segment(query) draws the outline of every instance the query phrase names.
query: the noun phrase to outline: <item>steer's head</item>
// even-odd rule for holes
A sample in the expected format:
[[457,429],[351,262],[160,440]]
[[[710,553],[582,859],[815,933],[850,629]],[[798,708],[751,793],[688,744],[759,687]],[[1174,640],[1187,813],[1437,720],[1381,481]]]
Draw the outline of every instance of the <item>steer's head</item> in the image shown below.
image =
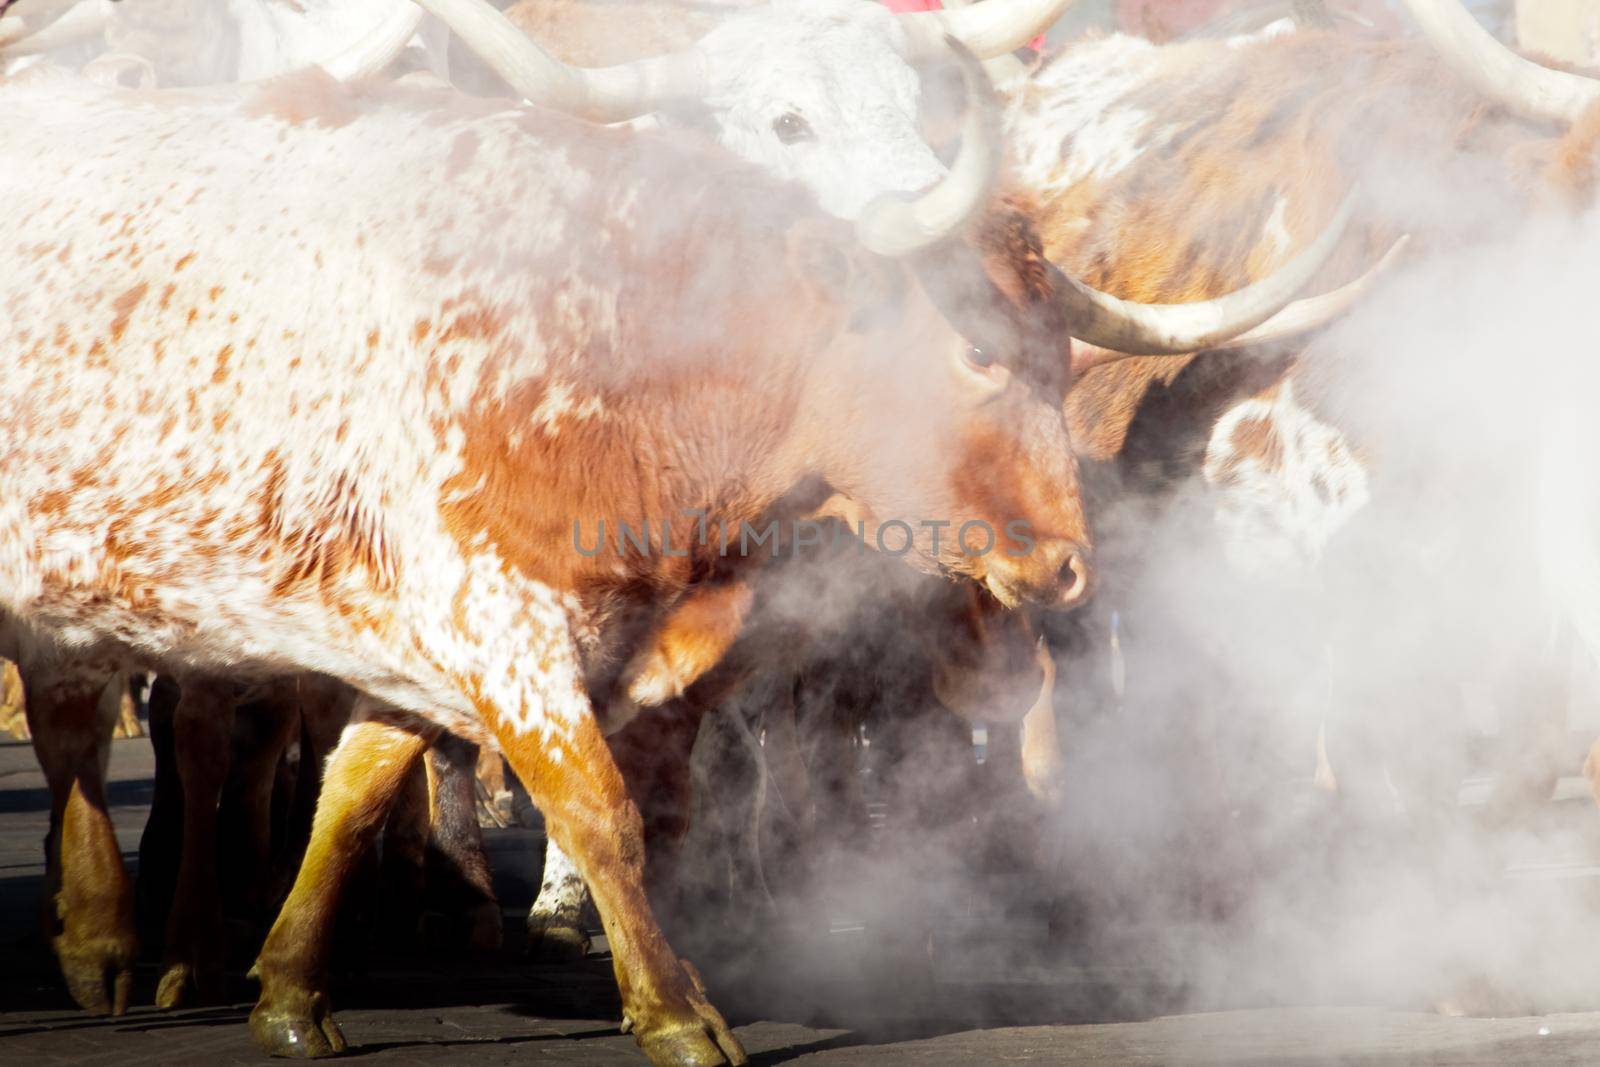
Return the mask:
[[784,0],[738,8],[689,49],[616,66],[595,68],[570,66],[552,58],[483,0],[419,0],[506,82],[530,101],[605,123],[654,114],[686,118],[701,125],[734,152],[770,173],[804,183],[828,212],[854,219],[877,194],[920,191],[938,180],[945,169],[920,132],[918,63],[946,60],[946,34],[983,58],[1009,53],[1052,23],[1073,0],[992,0],[971,9],[894,15],[881,5],[854,0]]
[[869,547],[979,580],[1003,603],[1075,604],[1088,590],[1088,535],[1076,467],[1061,408],[1067,386],[1060,351],[1070,342],[1048,293],[1029,280],[1024,266],[998,251],[956,243],[929,249],[891,266],[865,254],[848,263],[814,254],[809,274],[837,315],[840,331],[809,380],[805,409],[814,422],[806,440],[820,472],[849,503],[836,510],[852,527],[858,522]]
[[907,61],[910,40],[901,20],[882,5],[852,0],[783,0],[749,9],[712,30],[698,44],[706,79],[699,113],[722,144],[774,174],[799,181],[811,189],[827,212],[854,219],[873,196],[886,191],[917,191],[937,181],[946,169],[921,136],[918,123],[920,87],[917,73]]
[[839,495],[838,516],[861,528],[869,546],[912,562],[980,580],[1005,605],[1026,601],[1068,605],[1088,591],[1088,537],[1074,459],[1061,410],[1068,382],[1069,308],[1057,299],[1057,272],[1043,259],[1025,216],[991,208],[989,194],[999,157],[994,114],[981,66],[969,52],[958,51],[976,106],[969,110],[959,155],[944,180],[919,197],[883,197],[869,205],[856,224],[857,242],[838,242],[835,227],[797,227],[788,236],[788,256],[798,278],[795,319],[826,340],[806,375],[793,460],[821,475]]

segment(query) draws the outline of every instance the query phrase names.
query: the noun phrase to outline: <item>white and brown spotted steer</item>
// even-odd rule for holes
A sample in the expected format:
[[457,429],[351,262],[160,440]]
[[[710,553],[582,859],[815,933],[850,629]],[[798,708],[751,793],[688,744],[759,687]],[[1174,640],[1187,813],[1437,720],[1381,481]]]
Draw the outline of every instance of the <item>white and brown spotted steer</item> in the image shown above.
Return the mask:
[[[14,387],[30,399],[0,417],[0,605],[28,659],[242,678],[325,672],[365,693],[362,715],[331,758],[307,861],[259,959],[262,999],[251,1019],[256,1037],[275,1051],[314,1055],[344,1048],[326,996],[326,936],[344,874],[369,840],[400,782],[439,728],[498,741],[592,889],[611,943],[627,1021],[655,1063],[742,1061],[737,1041],[660,935],[642,894],[640,829],[586,695],[586,675],[615,656],[618,631],[664,607],[714,561],[691,538],[693,508],[734,525],[777,513],[786,500],[832,488],[879,515],[987,522],[1000,534],[996,550],[980,557],[918,539],[917,557],[984,582],[1006,601],[1055,599],[1077,560],[1084,525],[1063,421],[1060,340],[1072,331],[1045,264],[1006,260],[936,239],[979,207],[996,154],[991,143],[958,160],[960,199],[940,185],[925,202],[887,201],[852,228],[817,213],[804,196],[707,145],[595,128],[552,114],[417,90],[354,91],[312,74],[257,88],[157,95],[58,82],[1,86],[0,242],[14,266],[0,283],[0,347]],[[572,533],[603,521],[670,526],[676,553],[580,554]],[[70,758],[46,770],[69,778],[58,828],[112,844],[102,798],[73,789]],[[59,886],[117,906],[118,857]],[[1005,532],[1026,522],[1032,549]]]

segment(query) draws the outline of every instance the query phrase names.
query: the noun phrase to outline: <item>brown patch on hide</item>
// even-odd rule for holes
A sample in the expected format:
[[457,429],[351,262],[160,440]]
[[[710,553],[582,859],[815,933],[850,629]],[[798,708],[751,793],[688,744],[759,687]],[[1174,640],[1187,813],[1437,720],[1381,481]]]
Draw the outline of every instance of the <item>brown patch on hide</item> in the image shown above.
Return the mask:
[[1229,440],[1233,458],[1229,466],[1235,465],[1240,459],[1254,459],[1269,469],[1275,469],[1282,465],[1284,454],[1283,443],[1271,418],[1253,417],[1239,421]]
[[[690,523],[678,509],[710,503],[735,526],[789,487],[780,474],[761,490],[739,483],[731,472],[750,459],[751,448],[785,434],[801,355],[818,347],[819,324],[835,317],[812,308],[786,260],[770,253],[772,231],[747,224],[756,207],[723,185],[718,195],[732,204],[725,217],[704,206],[686,205],[679,224],[642,231],[614,217],[603,181],[573,209],[598,220],[595,233],[572,245],[553,247],[525,268],[534,276],[563,279],[543,288],[541,298],[566,304],[551,315],[534,306],[538,335],[523,332],[529,309],[502,306],[470,292],[441,312],[430,338],[434,389],[462,347],[489,350],[470,411],[454,420],[463,433],[463,470],[445,486],[440,505],[448,527],[467,553],[484,534],[515,572],[562,590],[630,589],[650,599],[682,586],[693,565],[686,557],[609,550],[586,557],[573,544],[576,521],[590,543],[602,520],[611,544],[620,522],[636,530],[650,523],[652,545],[659,544],[662,520],[670,520],[674,550],[688,545]],[[573,166],[596,173],[615,170],[617,141],[605,130],[574,138]],[[556,388],[564,390],[572,411],[598,404],[603,417],[577,417],[544,405]],[[687,187],[689,175],[667,173],[662,184]],[[687,324],[720,322],[714,336]],[[706,182],[703,157],[696,154],[697,182]],[[531,359],[527,347],[537,342],[545,360]],[[638,210],[650,215],[652,192]],[[512,368],[531,367],[520,379]]]
[[217,353],[217,362],[211,380],[212,385],[220,385],[227,380],[229,364],[234,351],[234,346],[230,343],[221,346]]
[[1597,173],[1600,169],[1600,101],[1586,109],[1572,127],[1556,144],[1542,173],[1543,184],[1550,189],[1562,208],[1578,211],[1594,203],[1597,190]]
[[338,128],[353,122],[359,115],[355,94],[319,67],[313,66],[301,71],[271,79],[258,88],[246,106],[246,114],[276,119],[290,126],[299,126],[313,123],[328,128]]
[[275,454],[267,460],[258,526],[278,557],[279,569],[272,591],[279,596],[314,586],[326,595],[353,573],[364,573],[369,588],[380,593],[394,590],[398,577],[398,563],[392,553],[391,540],[376,513],[366,505],[354,477],[344,472],[326,480],[320,493],[308,500],[297,500],[292,508],[286,504],[287,474],[282,461]]
[[110,326],[110,332],[113,342],[120,341],[127,327],[131,315],[148,291],[148,282],[140,282],[127,290],[113,300],[112,305],[115,314]]

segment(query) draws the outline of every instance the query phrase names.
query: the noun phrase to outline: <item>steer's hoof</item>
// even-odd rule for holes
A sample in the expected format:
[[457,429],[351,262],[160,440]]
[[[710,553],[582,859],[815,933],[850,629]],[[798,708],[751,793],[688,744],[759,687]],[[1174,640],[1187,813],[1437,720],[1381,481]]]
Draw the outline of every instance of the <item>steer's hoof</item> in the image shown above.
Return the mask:
[[568,963],[583,959],[588,953],[591,946],[591,940],[586,930],[579,925],[568,920],[554,918],[541,922],[531,920],[529,924],[527,949],[529,958],[540,963]]
[[222,1000],[222,978],[220,970],[197,968],[194,964],[179,961],[167,963],[159,982],[156,995],[156,1007],[167,1010],[218,1003]]
[[131,945],[99,939],[77,946],[68,946],[63,939],[58,939],[55,946],[62,973],[71,996],[83,1010],[97,1014],[122,1015],[126,1009],[132,981],[132,968],[135,952]]
[[729,1063],[737,1067],[747,1063],[747,1056],[736,1038],[724,1028],[718,1034],[702,1029],[681,1029],[659,1034],[641,1035],[638,1039],[639,1046],[655,1067],[718,1067]]
[[271,1055],[300,1058],[316,1058],[337,1055],[345,1052],[348,1046],[343,1034],[332,1018],[326,997],[321,992],[293,996],[293,1005],[280,1006],[263,1001],[252,1011],[249,1021],[250,1032],[257,1044]]

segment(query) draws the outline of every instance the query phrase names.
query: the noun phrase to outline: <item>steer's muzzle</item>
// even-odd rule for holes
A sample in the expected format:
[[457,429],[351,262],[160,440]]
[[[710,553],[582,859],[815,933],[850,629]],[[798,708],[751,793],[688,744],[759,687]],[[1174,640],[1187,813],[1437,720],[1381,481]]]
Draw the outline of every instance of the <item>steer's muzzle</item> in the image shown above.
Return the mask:
[[1025,601],[1050,609],[1069,610],[1087,601],[1093,586],[1092,554],[1084,544],[1068,539],[1052,539],[1037,543],[1027,554],[1005,564],[991,567],[984,580],[993,595],[1006,607],[1016,607]]
[[1059,581],[1059,592],[1053,604],[1055,608],[1064,610],[1077,607],[1086,602],[1092,593],[1094,573],[1088,549],[1066,541],[1068,549],[1058,569]]

